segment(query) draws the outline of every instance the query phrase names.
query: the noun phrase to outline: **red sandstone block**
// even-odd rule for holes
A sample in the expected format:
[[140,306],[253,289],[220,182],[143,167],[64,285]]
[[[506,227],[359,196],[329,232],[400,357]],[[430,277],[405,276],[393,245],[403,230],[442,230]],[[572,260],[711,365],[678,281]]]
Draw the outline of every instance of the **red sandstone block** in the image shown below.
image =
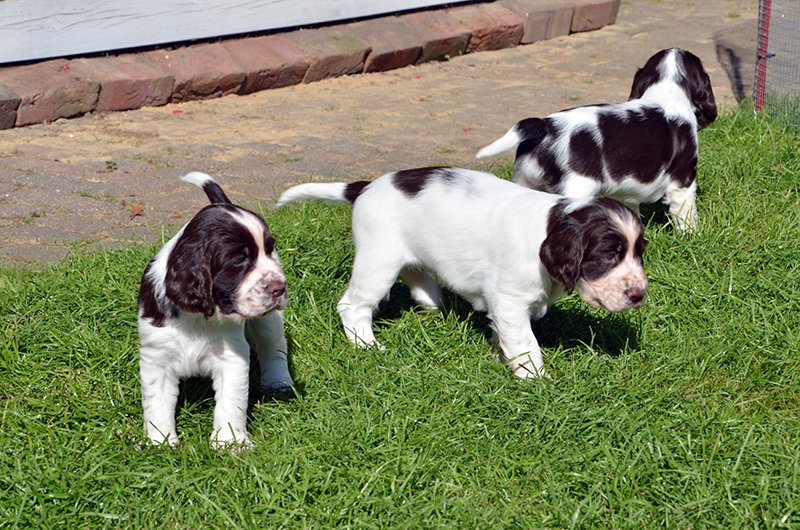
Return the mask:
[[166,105],[172,92],[174,77],[170,72],[154,63],[142,55],[124,54],[124,55],[86,59],[78,59],[73,62],[86,68],[100,82],[100,89],[95,111],[120,111],[145,107]]
[[87,113],[93,110],[97,101],[100,85],[87,68],[75,62],[56,59],[32,65],[0,69],[0,82],[21,98],[17,109],[15,125],[21,126],[39,123],[64,117],[70,117]]
[[524,21],[520,16],[496,3],[476,4],[449,9],[445,12],[471,31],[471,36],[466,49],[467,53],[478,51],[503,49],[515,46],[519,44],[524,31]]
[[281,35],[271,35],[259,37],[226,41],[222,44],[244,70],[246,77],[239,90],[238,94],[248,94],[272,88],[277,88],[299,84],[302,80],[310,64],[310,59],[298,48]]
[[615,23],[620,4],[620,0],[572,0],[575,4],[573,17],[571,27],[571,32],[577,32],[595,30]]
[[524,19],[524,32],[520,44],[526,44],[569,34],[571,29],[574,11],[573,0],[500,0],[500,4]]
[[420,37],[413,26],[407,21],[395,16],[388,16],[349,24],[347,28],[370,46],[371,50],[365,61],[364,72],[378,72],[401,68],[415,63],[423,51]]
[[445,60],[450,57],[462,55],[465,51],[471,35],[470,30],[445,13],[438,11],[424,11],[400,16],[401,20],[411,23],[422,40],[422,52],[415,64],[420,64],[425,62]]
[[346,25],[340,25],[309,30],[303,29],[291,32],[284,35],[288,40],[302,51],[311,59],[311,63],[303,78],[303,83],[307,83],[333,77],[358,73],[363,71],[366,58],[370,51],[369,45],[348,29]]
[[146,57],[171,73],[175,78],[170,102],[181,102],[193,100],[220,97],[237,92],[246,78],[244,70],[228,51],[219,42],[169,50],[157,50],[144,53]]
[[3,85],[0,85],[0,130],[5,129],[13,128],[16,121],[17,110],[22,99],[15,93]]

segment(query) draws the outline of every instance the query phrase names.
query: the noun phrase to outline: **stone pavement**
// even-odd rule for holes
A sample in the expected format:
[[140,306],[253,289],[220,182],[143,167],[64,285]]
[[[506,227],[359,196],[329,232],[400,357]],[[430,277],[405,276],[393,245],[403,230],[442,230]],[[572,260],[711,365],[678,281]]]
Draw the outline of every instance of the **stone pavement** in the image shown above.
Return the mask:
[[390,171],[434,164],[471,166],[477,150],[496,139],[519,119],[584,104],[625,101],[636,69],[658,50],[676,45],[701,56],[711,77],[718,104],[723,108],[735,106],[751,87],[755,55],[758,0],[623,0],[614,25],[512,48],[463,55],[444,62],[431,62],[395,70],[340,77],[248,94],[179,103],[122,112],[95,113],[78,118],[0,131],[0,266],[61,260],[75,241],[89,246],[160,237],[158,227],[166,222],[178,227],[207,202],[202,192],[178,179],[193,169],[213,174],[233,200],[251,208],[258,202],[271,202],[286,186],[307,180],[371,179]]

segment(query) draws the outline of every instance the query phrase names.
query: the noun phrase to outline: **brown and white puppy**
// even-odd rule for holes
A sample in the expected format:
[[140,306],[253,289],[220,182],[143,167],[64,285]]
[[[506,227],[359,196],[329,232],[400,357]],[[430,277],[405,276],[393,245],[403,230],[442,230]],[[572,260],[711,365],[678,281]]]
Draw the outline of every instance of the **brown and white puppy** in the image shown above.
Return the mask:
[[626,103],[586,106],[562,111],[543,118],[529,118],[519,122],[501,138],[478,152],[476,158],[492,156],[517,146],[513,181],[526,187],[578,198],[605,196],[619,199],[638,213],[640,203],[652,203],[664,198],[677,228],[684,230],[696,228],[696,167],[698,156],[697,132],[716,119],[717,110],[710,80],[699,58],[687,51],[674,48],[657,52],[635,75],[629,99]]
[[203,189],[212,204],[203,209],[151,259],[143,274],[138,299],[138,324],[140,340],[140,370],[145,433],[152,443],[178,444],[175,415],[180,379],[192,376],[212,377],[216,400],[211,445],[251,445],[246,430],[246,415],[249,385],[250,347],[245,337],[245,328],[249,333],[260,362],[262,387],[287,390],[293,383],[287,364],[287,344],[283,331],[283,309],[287,303],[287,280],[275,250],[275,241],[263,219],[249,210],[233,205],[216,182],[208,175],[192,172],[181,179]]
[[404,280],[416,302],[429,308],[438,307],[442,296],[438,285],[428,272],[435,274],[439,281],[470,302],[476,310],[488,312],[501,350],[499,357],[521,379],[545,375],[541,352],[529,320],[542,317],[554,300],[576,288],[590,305],[613,311],[642,307],[648,282],[643,267],[643,254],[646,244],[642,224],[634,212],[620,202],[607,198],[573,199],[526,189],[486,173],[454,168],[425,168],[390,173],[372,182],[305,184],[288,189],[280,198],[277,206],[303,199],[321,199],[353,203],[352,224],[355,254],[351,281],[337,308],[348,338],[357,345],[378,345],[372,330],[372,315],[381,300],[387,296],[398,275]]

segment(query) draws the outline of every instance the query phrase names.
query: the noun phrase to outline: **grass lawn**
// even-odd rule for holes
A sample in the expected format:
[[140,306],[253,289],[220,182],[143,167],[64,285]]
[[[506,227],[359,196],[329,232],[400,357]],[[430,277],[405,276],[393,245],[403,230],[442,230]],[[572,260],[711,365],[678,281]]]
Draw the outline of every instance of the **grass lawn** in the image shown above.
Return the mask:
[[[723,115],[701,135],[699,178],[699,233],[681,237],[667,223],[661,205],[643,208],[649,244],[644,258],[651,285],[643,310],[613,315],[591,309],[575,295],[562,299],[535,327],[552,381],[519,381],[493,359],[485,318],[453,295],[443,312],[413,311],[406,289],[399,282],[380,311],[377,335],[387,351],[355,351],[345,339],[334,306],[346,287],[352,256],[348,206],[319,203],[295,204],[266,213],[290,280],[290,300],[285,319],[298,398],[286,402],[263,399],[252,404],[249,429],[257,448],[239,455],[208,449],[213,401],[207,381],[187,383],[178,417],[181,447],[136,449],[142,440],[135,302],[141,272],[157,246],[133,245],[121,250],[77,251],[64,263],[41,270],[0,269],[0,527],[127,528],[646,528],[800,528],[800,182],[800,133],[787,131],[745,109]],[[494,168],[508,175],[508,164]]]

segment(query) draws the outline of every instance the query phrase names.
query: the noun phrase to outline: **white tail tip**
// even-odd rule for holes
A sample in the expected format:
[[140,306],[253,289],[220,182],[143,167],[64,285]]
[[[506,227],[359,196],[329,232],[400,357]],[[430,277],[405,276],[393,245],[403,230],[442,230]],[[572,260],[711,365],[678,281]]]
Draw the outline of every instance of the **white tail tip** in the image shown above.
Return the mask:
[[522,141],[522,139],[516,130],[516,125],[502,137],[491,144],[478,151],[475,158],[480,159],[499,154],[515,147]]
[[276,207],[280,207],[288,203],[306,199],[325,200],[336,202],[349,202],[344,196],[347,185],[346,183],[308,183],[292,187],[287,190],[281,195],[276,204]]

